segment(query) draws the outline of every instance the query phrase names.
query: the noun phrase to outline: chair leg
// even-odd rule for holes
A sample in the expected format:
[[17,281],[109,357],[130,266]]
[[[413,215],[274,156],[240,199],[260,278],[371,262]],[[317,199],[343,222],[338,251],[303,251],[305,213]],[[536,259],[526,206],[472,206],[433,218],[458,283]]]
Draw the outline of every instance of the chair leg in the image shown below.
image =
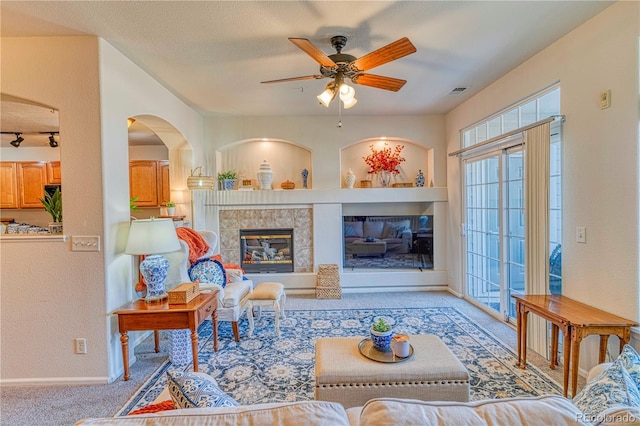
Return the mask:
[[240,340],[238,324],[238,322],[233,320],[232,325],[234,337],[236,342],[239,342]]

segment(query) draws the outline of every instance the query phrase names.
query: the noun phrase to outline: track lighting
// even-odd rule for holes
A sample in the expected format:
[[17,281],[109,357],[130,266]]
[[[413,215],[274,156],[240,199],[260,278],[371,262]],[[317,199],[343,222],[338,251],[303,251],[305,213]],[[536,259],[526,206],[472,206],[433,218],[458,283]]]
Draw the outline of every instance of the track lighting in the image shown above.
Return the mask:
[[24,138],[21,137],[21,133],[15,133],[16,137],[16,139],[15,140],[10,142],[11,145],[17,148],[21,145],[20,144],[24,141]]
[[51,133],[49,137],[49,146],[53,148],[58,147],[58,143],[55,139],[54,137],[54,133]]

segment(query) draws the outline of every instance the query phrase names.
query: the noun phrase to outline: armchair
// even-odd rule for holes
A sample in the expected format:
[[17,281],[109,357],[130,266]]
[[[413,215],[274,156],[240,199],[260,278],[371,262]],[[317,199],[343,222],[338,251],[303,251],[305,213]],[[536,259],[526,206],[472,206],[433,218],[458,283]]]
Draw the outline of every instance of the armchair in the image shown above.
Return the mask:
[[[223,289],[222,285],[200,282],[200,288],[202,292],[209,292],[215,289],[219,289],[218,298],[218,321],[231,321],[235,342],[240,340],[239,333],[238,322],[242,315],[246,310],[247,301],[250,294],[253,290],[253,283],[250,279],[241,281],[229,282]],[[179,251],[163,254],[163,256],[169,260],[170,265],[165,286],[169,290],[184,282],[191,282],[188,271],[189,269],[189,247],[184,241],[180,240],[181,247]],[[209,258],[219,253],[218,246],[218,238],[216,233],[212,231],[203,230],[198,232],[210,247],[209,252],[199,258]]]

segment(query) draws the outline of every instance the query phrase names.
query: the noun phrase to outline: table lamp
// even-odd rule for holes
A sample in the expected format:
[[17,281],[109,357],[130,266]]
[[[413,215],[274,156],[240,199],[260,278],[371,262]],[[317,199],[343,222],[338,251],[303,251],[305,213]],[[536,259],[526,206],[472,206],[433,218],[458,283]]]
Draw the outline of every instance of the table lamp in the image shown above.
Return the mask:
[[145,259],[139,265],[140,271],[146,282],[147,290],[146,301],[150,302],[162,300],[169,297],[164,288],[169,266],[169,260],[158,254],[180,250],[180,245],[172,219],[160,219],[152,218],[143,220],[135,220],[131,222],[130,230],[126,247],[125,253],[133,255],[146,255]]

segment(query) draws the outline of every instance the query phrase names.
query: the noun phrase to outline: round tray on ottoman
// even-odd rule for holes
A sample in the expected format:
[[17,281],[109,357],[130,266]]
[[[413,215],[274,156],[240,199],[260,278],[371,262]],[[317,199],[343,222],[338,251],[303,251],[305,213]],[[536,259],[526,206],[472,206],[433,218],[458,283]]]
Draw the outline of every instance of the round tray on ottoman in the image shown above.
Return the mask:
[[395,355],[391,350],[387,351],[382,351],[376,348],[370,338],[366,338],[361,341],[358,345],[359,350],[362,355],[372,360],[385,363],[395,363],[404,361],[410,359],[413,355],[414,349],[412,345],[410,345],[409,355],[406,357],[400,357]]

